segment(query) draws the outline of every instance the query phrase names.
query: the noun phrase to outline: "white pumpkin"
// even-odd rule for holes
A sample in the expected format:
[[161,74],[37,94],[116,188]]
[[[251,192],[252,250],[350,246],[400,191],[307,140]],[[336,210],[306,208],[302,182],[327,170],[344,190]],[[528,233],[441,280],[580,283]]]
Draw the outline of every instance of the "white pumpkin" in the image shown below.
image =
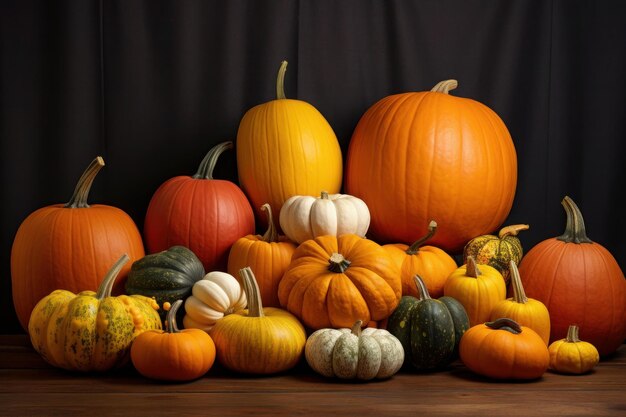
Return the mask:
[[246,295],[237,279],[231,275],[223,272],[216,271],[206,274],[204,278],[196,282],[192,288],[192,295],[185,300],[185,309],[186,313],[183,319],[183,324],[185,328],[196,328],[201,329],[207,332],[214,326],[216,322],[225,316],[245,308],[247,305]]
[[370,215],[368,207],[362,199],[346,194],[332,194],[322,191],[321,197],[303,196],[293,196],[286,200],[280,211],[279,220],[281,228],[287,237],[298,244],[310,239],[325,235],[332,235],[337,236],[348,233],[355,234],[365,238],[370,222]]
[[307,362],[311,368],[323,376],[330,377],[335,376],[342,379],[355,379],[365,380],[390,378],[402,367],[404,360],[404,352],[401,342],[387,330],[381,329],[368,328],[361,330],[362,323],[359,319],[351,329],[320,329],[310,335],[305,346],[305,355]]

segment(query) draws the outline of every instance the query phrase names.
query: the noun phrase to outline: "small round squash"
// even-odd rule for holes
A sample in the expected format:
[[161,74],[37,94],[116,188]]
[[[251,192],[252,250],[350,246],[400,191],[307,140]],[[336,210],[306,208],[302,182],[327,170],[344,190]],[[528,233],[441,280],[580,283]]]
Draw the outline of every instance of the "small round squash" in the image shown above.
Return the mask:
[[497,235],[482,235],[474,238],[467,243],[463,250],[463,262],[466,263],[468,256],[473,256],[478,264],[486,264],[495,268],[501,273],[507,284],[510,282],[509,267],[509,262],[512,261],[519,265],[523,255],[523,248],[517,234],[521,231],[529,229],[529,225],[525,224],[516,224],[502,228]]
[[214,344],[210,336],[204,331],[197,329],[189,329],[179,330],[176,323],[176,313],[184,301],[178,299],[171,307],[166,317],[166,331],[160,330],[153,330],[142,333],[136,338],[131,347],[131,361],[139,373],[148,378],[170,381],[189,381],[203,376],[213,365],[216,353]]
[[566,338],[555,341],[549,346],[550,360],[549,368],[559,373],[574,374],[582,374],[588,372],[596,366],[599,362],[599,353],[593,344],[579,340],[579,328],[575,325],[570,325]]
[[298,319],[288,312],[280,309],[271,307],[263,308],[258,285],[251,269],[247,267],[241,270],[240,274],[248,302],[248,309],[239,311],[229,315],[218,321],[210,332],[216,346],[218,360],[222,366],[233,371],[250,374],[271,374],[281,372],[292,368],[298,363],[303,354],[306,341],[306,331]]
[[548,349],[543,340],[535,331],[507,318],[500,318],[495,321],[477,325],[469,329],[462,337],[459,351],[462,362],[472,371],[480,375],[498,379],[535,379],[541,377],[548,368],[550,359]]
[[247,303],[246,295],[237,279],[231,275],[223,272],[215,271],[209,273],[201,280],[196,282],[192,289],[192,295],[185,300],[185,309],[186,313],[183,319],[183,324],[185,328],[197,328],[209,332],[216,322],[224,317],[237,311],[242,310],[246,307]]
[[404,360],[404,350],[399,340],[386,330],[370,328],[361,329],[362,321],[358,320],[351,329],[319,329],[309,336],[305,348],[305,356],[308,363],[314,371],[326,377],[337,377],[341,379],[358,379],[362,380],[383,379],[391,377],[402,367]]

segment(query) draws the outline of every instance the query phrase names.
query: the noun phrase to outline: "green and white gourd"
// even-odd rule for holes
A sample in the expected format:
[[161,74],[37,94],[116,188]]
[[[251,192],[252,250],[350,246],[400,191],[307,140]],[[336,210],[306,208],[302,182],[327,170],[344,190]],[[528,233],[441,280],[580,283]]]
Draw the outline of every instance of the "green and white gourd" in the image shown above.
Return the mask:
[[402,367],[404,360],[404,350],[399,340],[386,330],[370,328],[361,329],[362,321],[358,320],[351,329],[333,329],[329,328],[316,330],[307,340],[305,348],[305,356],[308,364],[315,372],[327,377],[337,377],[341,379],[357,379],[361,380],[382,379],[391,377]]

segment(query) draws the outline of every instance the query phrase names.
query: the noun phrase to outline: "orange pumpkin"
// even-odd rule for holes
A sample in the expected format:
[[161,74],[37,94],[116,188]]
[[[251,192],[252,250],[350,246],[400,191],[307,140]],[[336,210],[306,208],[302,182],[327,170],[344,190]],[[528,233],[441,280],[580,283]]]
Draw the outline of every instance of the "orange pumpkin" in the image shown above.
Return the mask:
[[443,296],[443,287],[449,275],[457,269],[457,265],[454,259],[444,251],[434,246],[424,246],[424,244],[432,238],[437,229],[437,222],[431,221],[429,225],[429,231],[427,235],[421,238],[410,246],[403,244],[390,244],[382,246],[390,255],[401,271],[402,287],[402,294],[419,298],[420,294],[418,294],[414,281],[415,275],[419,275],[422,279],[433,298],[438,298]]
[[474,100],[452,96],[448,93],[458,85],[455,79],[439,82],[430,92],[415,92],[392,95],[382,99],[369,108],[359,121],[351,139],[347,156],[345,186],[348,193],[362,199],[368,205],[371,215],[370,235],[373,239],[383,242],[401,242],[409,244],[425,234],[429,219],[437,219],[440,229],[431,244],[450,252],[459,252],[470,239],[497,229],[506,218],[512,206],[517,183],[517,156],[512,139],[503,121],[488,107]]
[[234,276],[238,276],[238,272],[245,267],[249,267],[254,271],[264,305],[268,307],[280,307],[278,296],[278,285],[283,275],[291,262],[291,258],[297,246],[283,236],[279,236],[274,223],[270,204],[265,204],[261,207],[268,215],[268,228],[263,236],[251,235],[238,239],[231,248],[228,261],[228,273]]
[[465,308],[469,318],[471,326],[483,323],[489,320],[491,312],[495,305],[506,298],[506,288],[504,280],[499,271],[488,265],[477,265],[473,257],[469,256],[467,260],[467,264],[456,269],[448,278],[444,286],[444,294],[458,300]]
[[549,344],[550,334],[550,315],[548,310],[542,302],[526,296],[518,268],[514,261],[509,261],[509,274],[513,291],[513,297],[499,302],[493,308],[490,315],[490,320],[495,320],[501,317],[506,317],[514,320],[521,325],[531,328],[542,337],[547,346]]
[[144,231],[147,249],[149,253],[161,252],[173,246],[179,245],[187,247],[201,260],[206,271],[226,270],[229,251],[236,240],[255,231],[254,215],[247,198],[239,187],[230,181],[213,179],[213,170],[219,157],[224,151],[233,147],[232,142],[224,142],[213,147],[202,161],[197,173],[193,176],[178,176],[170,179],[161,185],[154,194],[149,204],[145,220]]
[[327,235],[303,242],[295,251],[290,265],[279,285],[279,299],[282,306],[299,318],[307,326],[312,329],[349,327],[358,320],[366,322],[383,320],[390,316],[398,304],[401,297],[401,282],[398,268],[385,250],[373,241],[351,234],[345,234],[338,237]]
[[501,318],[494,321],[474,326],[465,332],[461,339],[459,350],[461,360],[471,371],[484,376],[499,379],[535,379],[541,377],[548,368],[550,360],[548,348],[540,336],[530,328],[523,326],[508,318]]
[[131,347],[131,359],[134,366],[141,375],[150,378],[169,381],[189,381],[203,376],[213,365],[216,355],[216,349],[213,340],[205,331],[196,328],[179,330],[176,323],[176,314],[183,301],[178,299],[171,307],[166,318],[166,331],[160,330],[149,330],[138,335]]
[[566,338],[570,323],[576,323],[584,340],[594,345],[602,356],[612,353],[621,345],[626,337],[626,281],[623,273],[614,257],[607,249],[587,237],[583,218],[579,209],[572,199],[566,196],[561,202],[567,213],[567,221],[564,234],[558,237],[544,240],[533,247],[522,260],[519,269],[524,287],[528,295],[544,303],[550,312],[551,324],[551,342]]
[[[70,201],[66,204],[56,204],[41,208],[30,214],[19,227],[13,243],[11,254],[11,272],[13,301],[18,318],[23,328],[27,329],[31,312],[38,301],[58,288],[62,288],[74,293],[87,290],[95,291],[113,263],[117,261],[120,253],[127,253],[132,261],[142,258],[145,254],[140,233],[131,217],[119,208],[99,204],[89,205],[87,201],[89,192],[96,175],[104,165],[104,160],[100,157],[96,157],[80,177]],[[113,288],[113,295],[122,294],[126,277],[133,262],[129,262],[121,270]]]
[[300,100],[286,99],[284,91],[284,78],[288,62],[283,60],[277,78],[277,99],[256,106],[248,110],[240,121],[237,137],[237,162],[240,184],[255,208],[258,217],[264,224],[264,218],[258,209],[262,204],[269,203],[274,211],[274,218],[278,219],[281,207],[288,198],[297,195],[305,195],[318,196],[321,190],[325,190],[330,194],[338,193],[341,187],[343,166],[341,150],[333,129],[319,111],[309,103]]

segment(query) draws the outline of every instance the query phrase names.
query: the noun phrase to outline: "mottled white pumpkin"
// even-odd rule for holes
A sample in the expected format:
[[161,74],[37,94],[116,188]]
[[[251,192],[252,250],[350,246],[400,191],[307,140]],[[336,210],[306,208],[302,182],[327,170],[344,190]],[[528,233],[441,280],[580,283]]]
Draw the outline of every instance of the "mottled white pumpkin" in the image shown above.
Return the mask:
[[332,329],[328,328],[315,331],[307,340],[305,347],[305,357],[310,367],[323,376],[330,377],[335,376],[342,379],[354,379],[369,380],[375,378],[382,379],[390,377],[396,373],[402,367],[404,360],[404,351],[402,345],[398,339],[386,330],[380,329],[368,328],[361,330],[362,322],[358,320],[352,329]]
[[192,288],[192,295],[185,300],[185,315],[183,319],[183,324],[185,328],[197,328],[208,332],[216,322],[225,316],[245,308],[247,304],[246,296],[239,282],[231,275],[223,272],[216,271],[206,274],[204,278],[196,282]]
[[279,220],[281,228],[287,237],[293,241],[299,243],[325,235],[337,236],[348,233],[354,234],[364,237],[369,227],[370,221],[369,209],[363,200],[347,194],[332,194],[322,191],[321,197],[303,196],[293,196],[286,200],[280,211]]

